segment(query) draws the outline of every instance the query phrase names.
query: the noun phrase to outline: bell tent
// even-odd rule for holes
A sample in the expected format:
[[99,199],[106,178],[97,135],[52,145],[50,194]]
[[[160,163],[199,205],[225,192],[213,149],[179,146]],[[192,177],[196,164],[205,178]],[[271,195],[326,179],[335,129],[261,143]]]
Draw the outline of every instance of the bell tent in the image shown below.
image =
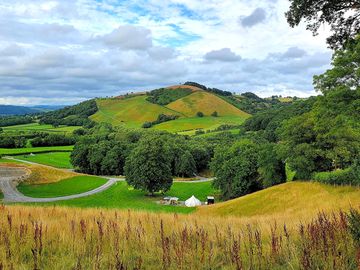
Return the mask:
[[188,207],[192,207],[199,206],[201,205],[201,201],[199,200],[193,195],[192,197],[191,197],[185,201],[185,205]]

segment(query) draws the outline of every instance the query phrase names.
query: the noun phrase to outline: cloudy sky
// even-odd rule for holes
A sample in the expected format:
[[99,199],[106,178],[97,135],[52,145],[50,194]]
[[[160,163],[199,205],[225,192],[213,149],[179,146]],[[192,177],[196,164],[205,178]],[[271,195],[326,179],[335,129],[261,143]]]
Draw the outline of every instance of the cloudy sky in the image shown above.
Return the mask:
[[331,54],[325,43],[326,30],[315,38],[303,25],[293,29],[287,25],[284,13],[289,8],[288,0],[131,0],[59,0],[55,1],[35,0],[0,0],[0,104],[24,105],[37,104],[72,104],[92,97],[111,96],[131,91],[147,90],[193,80],[211,87],[238,92],[252,91],[261,96],[277,95],[306,96],[313,95],[312,76],[321,73],[329,67]]

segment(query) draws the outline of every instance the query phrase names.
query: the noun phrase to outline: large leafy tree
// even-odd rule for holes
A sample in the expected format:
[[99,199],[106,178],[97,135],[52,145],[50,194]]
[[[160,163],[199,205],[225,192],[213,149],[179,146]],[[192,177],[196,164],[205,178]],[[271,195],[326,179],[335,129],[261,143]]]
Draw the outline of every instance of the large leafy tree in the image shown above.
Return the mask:
[[334,53],[332,64],[333,67],[325,72],[324,74],[318,76],[314,76],[314,85],[316,89],[324,94],[339,88],[346,90],[355,90],[359,89],[360,85],[360,36],[355,39],[355,41],[349,44],[343,49],[339,50]]
[[164,139],[160,136],[145,136],[139,143],[126,160],[125,167],[125,174],[127,183],[137,189],[149,192],[152,196],[156,192],[161,191],[165,192],[169,190],[173,181],[171,171],[171,167],[169,155],[169,151]]
[[248,140],[242,140],[229,147],[219,147],[216,149],[214,157],[211,164],[211,168],[214,172],[215,178],[213,185],[221,190],[222,196],[225,199],[231,199],[250,193],[259,189],[258,172],[258,150],[256,145]]
[[342,47],[350,41],[352,41],[360,31],[360,4],[359,0],[290,0],[291,3],[290,8],[286,15],[287,20],[290,26],[294,27],[300,24],[300,22],[304,20],[307,24],[307,29],[312,31],[315,36],[318,32],[318,30],[322,24],[327,24],[331,26],[332,35],[327,40],[328,45],[333,49],[337,49]]

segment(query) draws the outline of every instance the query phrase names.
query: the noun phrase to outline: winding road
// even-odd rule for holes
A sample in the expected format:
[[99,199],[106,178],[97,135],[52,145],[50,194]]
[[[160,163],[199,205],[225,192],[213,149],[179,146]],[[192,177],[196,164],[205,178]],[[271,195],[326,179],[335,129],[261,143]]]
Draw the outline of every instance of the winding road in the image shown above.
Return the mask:
[[[0,189],[4,196],[3,202],[27,202],[31,203],[40,202],[51,202],[74,199],[89,196],[103,191],[109,188],[117,182],[124,181],[126,180],[123,178],[116,178],[104,176],[100,176],[108,180],[105,184],[97,188],[83,193],[66,196],[51,198],[35,198],[26,196],[18,191],[16,187],[18,181],[24,178],[28,175],[28,171],[26,168],[16,167],[0,167]],[[173,181],[175,182],[192,183],[196,183],[212,181],[214,178],[209,178],[199,177],[199,180],[187,181],[188,182],[180,181]],[[13,160],[25,163],[53,168],[53,167],[33,162],[27,161],[22,160],[11,157],[4,157],[4,158]]]

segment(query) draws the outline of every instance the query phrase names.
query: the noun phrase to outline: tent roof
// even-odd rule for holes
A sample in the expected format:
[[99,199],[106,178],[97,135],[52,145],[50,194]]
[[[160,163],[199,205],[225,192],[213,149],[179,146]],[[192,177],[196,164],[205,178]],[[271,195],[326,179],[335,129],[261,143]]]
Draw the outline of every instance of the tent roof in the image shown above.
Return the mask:
[[201,201],[197,199],[193,194],[189,199],[185,201],[185,205],[188,207],[193,207],[201,205]]

